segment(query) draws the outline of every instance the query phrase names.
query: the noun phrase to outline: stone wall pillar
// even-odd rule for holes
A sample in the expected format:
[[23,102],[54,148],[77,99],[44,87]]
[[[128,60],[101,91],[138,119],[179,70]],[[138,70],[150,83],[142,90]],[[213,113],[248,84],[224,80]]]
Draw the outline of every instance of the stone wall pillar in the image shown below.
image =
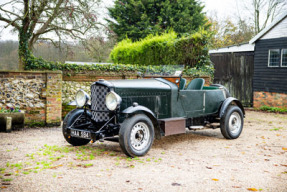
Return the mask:
[[60,72],[47,72],[46,91],[46,125],[49,126],[57,126],[61,124],[62,103],[62,73]]

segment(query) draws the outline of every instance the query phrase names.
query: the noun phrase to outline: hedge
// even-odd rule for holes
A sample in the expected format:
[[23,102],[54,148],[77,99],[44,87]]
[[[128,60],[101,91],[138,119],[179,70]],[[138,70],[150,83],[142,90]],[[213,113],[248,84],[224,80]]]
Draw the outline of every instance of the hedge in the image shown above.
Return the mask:
[[207,44],[208,45],[209,33],[201,29],[200,31],[185,37],[177,38],[177,34],[175,32],[171,31],[162,35],[151,35],[144,39],[133,43],[128,39],[124,40],[114,47],[110,55],[115,64],[80,65],[74,64],[65,64],[58,62],[53,62],[47,61],[41,58],[37,58],[33,54],[29,54],[26,61],[25,70],[60,70],[67,74],[83,72],[118,72],[122,73],[129,72],[139,72],[143,73],[147,70],[152,71],[152,73],[161,73],[167,68],[163,69],[162,65],[169,65],[170,69],[174,67],[173,65],[185,65],[184,75],[193,76],[209,76],[213,77],[214,68],[209,59]]
[[[167,69],[162,67],[161,65],[157,66],[152,66],[132,64],[91,64],[93,65],[87,64],[82,65],[74,64],[65,64],[58,62],[50,62],[43,59],[42,58],[30,57],[29,60],[28,64],[25,69],[28,70],[58,70],[62,71],[66,74],[74,73],[89,72],[89,71],[94,72],[116,72],[121,73],[130,72],[139,73],[137,72],[145,73],[147,70],[155,74],[161,73],[167,70]],[[185,68],[184,70],[184,74],[190,76],[213,76],[213,73],[214,69],[212,65],[206,65],[199,69],[195,67],[193,68]],[[170,66],[171,69],[174,66]]]
[[209,56],[208,51],[208,43],[210,38],[210,34],[206,31],[201,28],[199,31],[190,35],[179,38],[175,32],[171,31],[165,33],[161,35],[150,35],[143,39],[135,42],[129,39],[126,39],[118,43],[111,52],[110,57],[114,63],[129,64],[154,65],[184,65],[190,68],[196,67],[199,68],[210,64]]

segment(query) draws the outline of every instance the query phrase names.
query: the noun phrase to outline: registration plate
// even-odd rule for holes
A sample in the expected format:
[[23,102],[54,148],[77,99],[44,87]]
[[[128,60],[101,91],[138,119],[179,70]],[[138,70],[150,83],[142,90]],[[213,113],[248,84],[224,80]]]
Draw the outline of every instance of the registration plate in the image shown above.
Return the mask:
[[85,138],[86,139],[90,139],[91,138],[90,134],[91,133],[87,131],[73,130],[72,128],[71,132],[71,136],[76,137]]

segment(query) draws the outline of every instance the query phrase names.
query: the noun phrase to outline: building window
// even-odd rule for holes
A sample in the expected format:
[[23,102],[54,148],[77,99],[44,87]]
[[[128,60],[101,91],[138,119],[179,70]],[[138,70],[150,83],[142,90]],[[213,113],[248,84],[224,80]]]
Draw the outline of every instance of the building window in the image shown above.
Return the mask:
[[271,67],[279,67],[280,63],[280,49],[270,49],[269,52],[269,61],[268,66]]
[[281,66],[283,67],[287,67],[287,49],[282,49],[281,52]]

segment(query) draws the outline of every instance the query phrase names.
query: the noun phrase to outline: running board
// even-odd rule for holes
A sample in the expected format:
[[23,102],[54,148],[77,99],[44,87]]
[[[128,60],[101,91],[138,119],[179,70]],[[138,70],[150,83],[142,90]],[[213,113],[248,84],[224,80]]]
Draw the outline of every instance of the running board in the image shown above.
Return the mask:
[[220,128],[220,125],[214,125],[208,124],[204,126],[191,126],[187,128],[190,130],[194,130],[195,132],[195,130],[210,129],[215,129]]
[[187,129],[191,130],[195,130],[206,129],[206,127],[202,126],[191,126]]

